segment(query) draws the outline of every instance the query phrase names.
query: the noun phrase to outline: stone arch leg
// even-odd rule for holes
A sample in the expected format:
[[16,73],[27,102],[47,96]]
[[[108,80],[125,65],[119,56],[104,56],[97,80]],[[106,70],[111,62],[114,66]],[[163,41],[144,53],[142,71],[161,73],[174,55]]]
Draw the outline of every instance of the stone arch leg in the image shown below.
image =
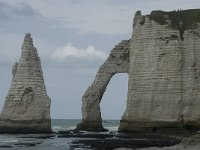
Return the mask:
[[100,103],[103,95],[109,82],[113,75],[117,73],[128,73],[129,67],[129,49],[130,45],[129,44],[129,40],[125,40],[116,45],[115,47],[111,52],[108,58],[105,62],[99,69],[94,81],[93,81],[92,85],[88,87],[82,98],[82,121],[81,123],[77,125],[77,130],[98,131],[105,131],[105,130],[102,125],[102,121],[100,107]]
[[103,131],[105,130],[102,125],[102,121],[100,107],[100,102],[108,84],[110,80],[114,73],[110,72],[103,72],[104,69],[103,68],[99,70],[99,71],[96,78],[98,79],[93,82],[93,83],[87,90],[83,96],[82,99],[82,117],[83,115],[81,126],[79,124],[79,129],[88,130],[94,131],[93,130],[99,131]]

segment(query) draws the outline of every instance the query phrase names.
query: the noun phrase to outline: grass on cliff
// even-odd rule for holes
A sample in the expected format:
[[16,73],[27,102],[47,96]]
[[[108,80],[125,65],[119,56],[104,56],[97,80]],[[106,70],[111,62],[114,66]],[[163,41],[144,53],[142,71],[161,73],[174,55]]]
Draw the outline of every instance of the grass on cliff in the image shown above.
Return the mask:
[[179,30],[181,39],[183,40],[183,34],[185,30],[194,28],[197,24],[198,23],[200,23],[200,9],[191,9],[187,10],[182,10],[166,12],[158,10],[159,11],[152,11],[150,15],[149,16],[151,20],[153,20],[162,25],[168,24],[167,19],[171,20],[171,25],[169,25],[173,28],[171,29],[175,29]]

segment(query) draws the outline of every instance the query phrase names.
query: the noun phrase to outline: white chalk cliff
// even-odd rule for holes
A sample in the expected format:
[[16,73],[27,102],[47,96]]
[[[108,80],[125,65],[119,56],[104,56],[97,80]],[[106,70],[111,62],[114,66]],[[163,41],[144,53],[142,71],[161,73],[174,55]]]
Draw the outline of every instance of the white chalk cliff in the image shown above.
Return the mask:
[[25,35],[24,41],[22,46],[21,57],[18,63],[15,63],[12,71],[13,77],[10,89],[6,98],[0,120],[0,133],[46,133],[51,132],[51,128],[50,105],[50,99],[47,94],[46,88],[44,83],[43,74],[41,66],[40,59],[37,53],[37,49],[34,47],[32,39],[30,33]]
[[[147,130],[154,131],[162,129],[174,128],[191,129],[200,129],[200,16],[200,9],[195,10],[173,11],[172,12],[154,11],[149,15],[142,16],[140,11],[137,12],[134,18],[132,38],[130,40],[130,44],[124,45],[128,47],[129,53],[127,66],[123,66],[129,75],[128,89],[127,106],[120,123],[119,131],[125,132],[128,131],[140,131]],[[83,96],[82,111],[82,123],[77,126],[77,129],[88,130],[95,130],[96,126],[101,127],[102,122],[99,103],[101,102],[102,95],[108,83],[107,82],[103,88],[99,88],[104,80],[108,82],[112,76],[107,76],[114,67],[116,69],[115,73],[121,72],[118,70],[123,70],[120,65],[115,67],[118,62],[113,59],[112,63],[106,63],[109,68],[100,68],[94,81]],[[123,46],[119,51],[124,52]],[[98,93],[101,93],[99,97]],[[94,123],[95,125],[91,127]]]

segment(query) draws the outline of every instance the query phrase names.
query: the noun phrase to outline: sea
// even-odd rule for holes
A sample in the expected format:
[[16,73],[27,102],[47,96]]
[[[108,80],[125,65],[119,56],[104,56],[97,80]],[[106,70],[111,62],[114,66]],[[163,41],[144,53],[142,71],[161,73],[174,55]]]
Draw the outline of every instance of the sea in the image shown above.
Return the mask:
[[[59,138],[56,134],[53,136],[48,136],[44,134],[0,134],[0,150],[50,150],[74,150],[91,149],[89,148],[77,148],[73,146],[72,142],[79,139],[76,138],[69,137]],[[75,129],[76,125],[82,121],[78,119],[52,119],[52,130],[55,132],[70,130],[71,130]],[[108,129],[108,132],[117,132],[117,131],[119,124],[119,120],[104,120],[103,123],[104,128]]]

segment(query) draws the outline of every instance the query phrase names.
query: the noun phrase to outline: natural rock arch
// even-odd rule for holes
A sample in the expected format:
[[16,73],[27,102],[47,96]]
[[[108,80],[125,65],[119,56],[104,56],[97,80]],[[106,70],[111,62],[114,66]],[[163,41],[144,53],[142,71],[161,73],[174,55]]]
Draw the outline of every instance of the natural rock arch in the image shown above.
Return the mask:
[[105,62],[99,69],[95,78],[91,86],[87,89],[82,98],[82,121],[81,123],[77,125],[77,129],[80,130],[84,130],[93,131],[93,130],[97,131],[101,131],[105,130],[102,125],[102,121],[100,107],[100,103],[107,86],[112,76],[118,73],[128,73],[129,71],[129,60],[130,44],[130,40],[124,40],[114,47],[109,56]]
[[[126,103],[128,91],[128,74],[126,73],[116,73],[111,79],[108,85],[107,86],[106,91],[105,91],[100,104],[101,114],[103,127],[106,128],[108,127],[109,128],[106,123],[110,120],[121,120],[121,118],[125,111],[126,107]],[[104,123],[105,120],[105,125]],[[118,124],[117,126],[119,127]]]

